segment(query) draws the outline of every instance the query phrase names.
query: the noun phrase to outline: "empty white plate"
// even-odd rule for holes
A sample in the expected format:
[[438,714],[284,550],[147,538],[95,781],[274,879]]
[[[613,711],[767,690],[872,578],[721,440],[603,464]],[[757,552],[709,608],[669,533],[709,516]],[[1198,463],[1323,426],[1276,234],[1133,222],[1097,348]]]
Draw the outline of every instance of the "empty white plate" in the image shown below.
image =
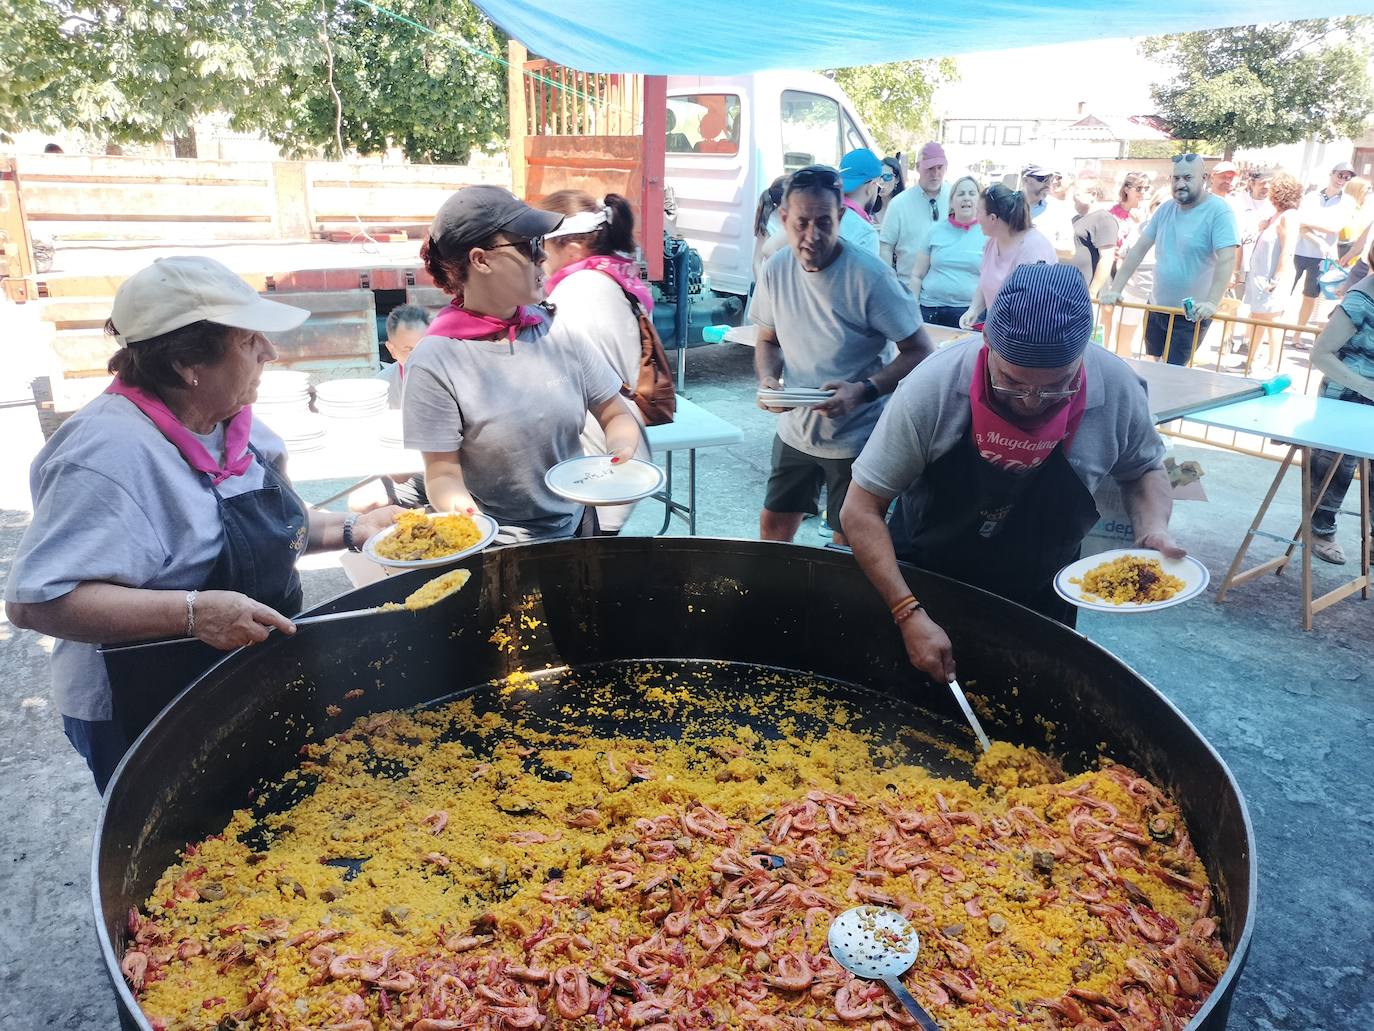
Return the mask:
[[663,470],[651,463],[635,459],[613,465],[609,456],[593,455],[569,459],[551,468],[545,475],[545,484],[553,493],[581,504],[593,506],[624,504],[645,498],[660,490],[664,482]]
[[[1154,611],[1183,603],[1202,593],[1209,583],[1210,573],[1202,563],[1190,555],[1180,559],[1167,559],[1159,552],[1147,549],[1118,549],[1083,558],[1065,567],[1055,576],[1054,587],[1059,596],[1081,609],[1110,613],[1134,613]],[[1081,580],[1086,573],[1102,565],[1127,556],[1158,560],[1164,572],[1183,581],[1184,587],[1171,597],[1163,601],[1143,603],[1127,602],[1116,604],[1097,598],[1086,597],[1081,583],[1071,583],[1075,579]]]

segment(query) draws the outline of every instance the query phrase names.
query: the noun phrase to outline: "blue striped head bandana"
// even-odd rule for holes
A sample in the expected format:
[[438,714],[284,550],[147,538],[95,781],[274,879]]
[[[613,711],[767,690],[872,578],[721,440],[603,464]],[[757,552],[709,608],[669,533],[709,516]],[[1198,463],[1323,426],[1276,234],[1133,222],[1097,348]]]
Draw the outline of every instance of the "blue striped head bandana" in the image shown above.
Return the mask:
[[984,336],[990,348],[1008,363],[1025,368],[1056,368],[1070,365],[1082,355],[1090,340],[1093,327],[1093,307],[1082,275],[1074,265],[1037,263],[1017,266],[1009,275],[993,301],[985,321]]

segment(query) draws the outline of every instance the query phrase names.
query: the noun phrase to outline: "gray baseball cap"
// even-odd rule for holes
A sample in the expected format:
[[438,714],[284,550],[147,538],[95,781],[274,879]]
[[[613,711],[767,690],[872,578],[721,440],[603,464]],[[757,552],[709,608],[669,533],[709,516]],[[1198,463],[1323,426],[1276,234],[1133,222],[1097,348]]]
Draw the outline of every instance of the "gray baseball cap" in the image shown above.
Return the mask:
[[460,189],[444,202],[432,222],[429,235],[445,253],[456,253],[466,247],[476,246],[496,233],[503,231],[519,237],[533,239],[542,237],[557,228],[565,217],[561,214],[531,207],[503,188],[491,185],[473,185]]

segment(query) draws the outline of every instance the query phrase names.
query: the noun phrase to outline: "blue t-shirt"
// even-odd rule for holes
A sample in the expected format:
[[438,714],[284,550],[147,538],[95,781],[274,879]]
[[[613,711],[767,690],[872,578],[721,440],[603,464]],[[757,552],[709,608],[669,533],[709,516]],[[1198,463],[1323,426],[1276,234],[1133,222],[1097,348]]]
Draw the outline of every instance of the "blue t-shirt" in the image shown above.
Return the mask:
[[1239,246],[1240,239],[1233,211],[1225,201],[1210,193],[1191,207],[1183,208],[1174,200],[1165,202],[1141,231],[1143,236],[1153,240],[1156,257],[1155,281],[1151,301],[1160,306],[1180,307],[1184,298],[1202,299],[1208,294],[1216,266],[1216,252],[1222,248]]
[[1367,379],[1374,380],[1374,299],[1362,290],[1351,289],[1339,306],[1355,326],[1355,332],[1338,351],[1339,360],[1352,372]]
[[920,303],[928,307],[955,307],[968,305],[977,287],[986,238],[977,223],[965,231],[944,219],[931,230],[924,249],[930,255],[930,268],[921,285]]

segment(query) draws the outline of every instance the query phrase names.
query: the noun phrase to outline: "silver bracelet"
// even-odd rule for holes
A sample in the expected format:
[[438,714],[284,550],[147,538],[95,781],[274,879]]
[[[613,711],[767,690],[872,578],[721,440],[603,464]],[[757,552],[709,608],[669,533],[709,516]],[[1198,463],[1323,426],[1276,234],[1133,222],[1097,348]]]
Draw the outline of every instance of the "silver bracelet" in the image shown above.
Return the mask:
[[342,525],[342,536],[345,549],[350,552],[361,552],[361,546],[354,539],[353,531],[359,516],[355,513],[348,515]]
[[186,606],[186,637],[195,637],[195,603],[198,596],[198,591],[192,590],[187,593],[185,598]]

